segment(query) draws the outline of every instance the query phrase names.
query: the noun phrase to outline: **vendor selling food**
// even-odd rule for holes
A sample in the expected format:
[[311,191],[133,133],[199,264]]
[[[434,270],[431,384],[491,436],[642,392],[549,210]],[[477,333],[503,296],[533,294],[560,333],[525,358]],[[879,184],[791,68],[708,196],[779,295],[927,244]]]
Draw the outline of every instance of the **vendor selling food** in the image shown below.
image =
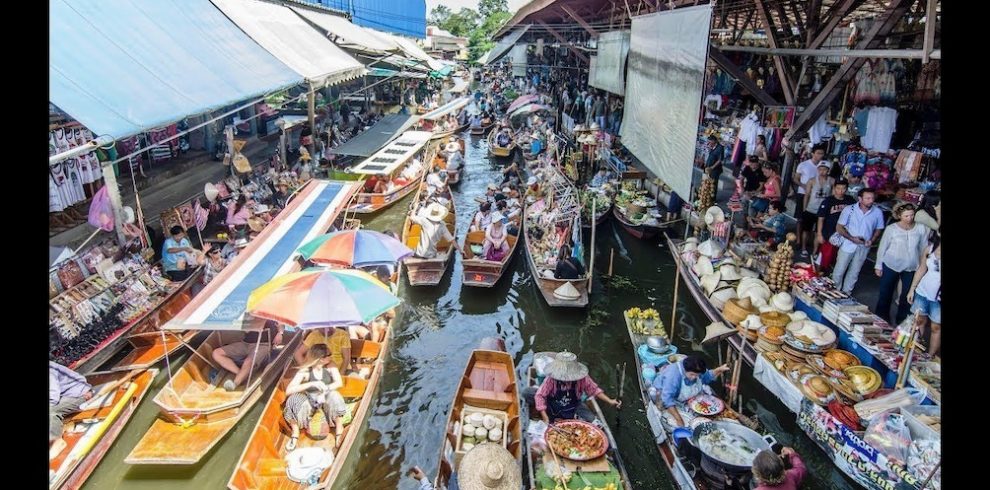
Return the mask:
[[586,398],[594,397],[617,408],[621,408],[621,402],[608,397],[588,375],[588,367],[577,361],[575,354],[565,351],[557,354],[545,369],[547,377],[535,394],[535,406],[543,421],[548,424],[559,419],[571,419],[580,418],[591,423],[596,416],[581,402]]
[[697,356],[691,355],[678,362],[664,366],[654,379],[650,392],[654,402],[659,404],[673,419],[679,427],[686,425],[678,410],[678,405],[682,405],[690,399],[702,393],[704,385],[710,384],[722,373],[728,371],[729,367],[724,364],[712,370],[708,370],[705,361]]

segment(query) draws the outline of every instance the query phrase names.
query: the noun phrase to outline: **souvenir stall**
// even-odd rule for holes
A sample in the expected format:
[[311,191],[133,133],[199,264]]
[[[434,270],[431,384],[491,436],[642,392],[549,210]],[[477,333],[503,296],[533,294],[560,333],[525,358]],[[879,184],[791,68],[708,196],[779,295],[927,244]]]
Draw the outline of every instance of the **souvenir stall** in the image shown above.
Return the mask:
[[93,371],[126,345],[129,334],[155,330],[191,299],[190,286],[199,279],[199,270],[183,282],[171,282],[150,260],[154,253],[149,249],[144,249],[143,253],[129,253],[111,240],[92,246],[85,251],[54,265],[50,276],[49,359],[83,374]]

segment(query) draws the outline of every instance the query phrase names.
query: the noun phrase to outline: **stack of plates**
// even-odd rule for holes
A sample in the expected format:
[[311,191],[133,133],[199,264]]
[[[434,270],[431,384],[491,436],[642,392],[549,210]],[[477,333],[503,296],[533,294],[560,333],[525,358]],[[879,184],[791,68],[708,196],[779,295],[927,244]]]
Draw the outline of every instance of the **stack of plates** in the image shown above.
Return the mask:
[[789,361],[801,363],[805,362],[807,353],[800,350],[795,349],[788,344],[785,343],[780,346],[780,351]]
[[755,345],[755,349],[760,352],[777,352],[781,350],[781,346],[783,343],[782,339],[784,332],[784,328],[774,327],[770,327],[764,326],[758,330],[758,338]]

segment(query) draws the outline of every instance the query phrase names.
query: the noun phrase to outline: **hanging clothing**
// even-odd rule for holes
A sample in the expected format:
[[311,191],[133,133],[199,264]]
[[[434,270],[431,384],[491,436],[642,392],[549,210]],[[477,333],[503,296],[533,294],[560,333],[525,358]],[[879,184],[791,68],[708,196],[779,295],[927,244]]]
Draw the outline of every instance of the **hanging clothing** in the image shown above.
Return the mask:
[[757,137],[763,134],[763,129],[755,112],[752,112],[744,118],[740,124],[739,138],[746,143],[746,154],[749,155],[754,154],[757,146]]
[[831,132],[827,123],[826,114],[823,112],[816,122],[812,126],[809,131],[810,144],[813,146],[818,144],[826,137],[831,135]]
[[867,130],[863,135],[861,141],[863,146],[870,150],[880,152],[886,152],[890,147],[890,141],[896,128],[897,110],[885,107],[873,107],[869,109],[867,123]]

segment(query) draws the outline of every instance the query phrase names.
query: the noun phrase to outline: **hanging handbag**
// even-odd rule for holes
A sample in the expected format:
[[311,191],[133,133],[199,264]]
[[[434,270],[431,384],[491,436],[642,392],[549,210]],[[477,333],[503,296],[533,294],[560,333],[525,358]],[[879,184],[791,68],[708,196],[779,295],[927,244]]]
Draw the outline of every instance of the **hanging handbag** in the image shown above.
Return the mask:
[[78,262],[74,259],[65,262],[60,266],[57,273],[59,280],[65,289],[68,289],[82,282],[86,277]]

